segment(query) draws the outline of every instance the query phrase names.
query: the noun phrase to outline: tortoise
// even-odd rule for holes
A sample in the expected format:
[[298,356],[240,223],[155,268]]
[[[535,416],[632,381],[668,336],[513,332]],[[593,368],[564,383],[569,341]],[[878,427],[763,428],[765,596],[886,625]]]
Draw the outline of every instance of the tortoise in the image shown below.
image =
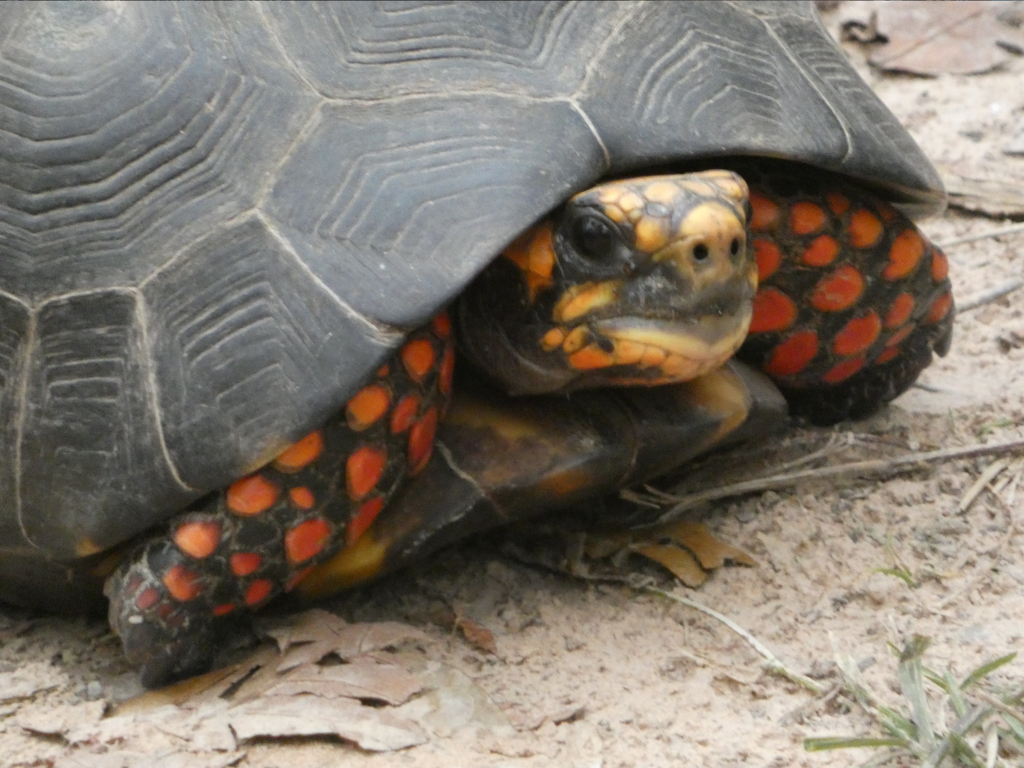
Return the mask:
[[[733,363],[716,370],[752,330],[740,356],[773,378],[794,411],[824,423],[868,413],[902,392],[949,341],[954,313],[944,257],[907,219],[942,207],[942,184],[920,149],[847,63],[808,3],[571,4],[490,2],[418,6],[404,3],[4,5],[0,13],[0,600],[54,610],[79,611],[100,605],[105,581],[112,622],[151,685],[206,665],[219,624],[293,586],[314,594],[379,574],[474,530],[610,490],[623,481],[664,471],[722,441],[765,431],[784,418],[785,406],[764,375]],[[453,386],[455,334],[469,361]],[[384,509],[393,490],[411,473],[416,487]],[[442,450],[431,446],[453,388],[460,393],[441,427]],[[610,391],[614,384],[669,384]]]

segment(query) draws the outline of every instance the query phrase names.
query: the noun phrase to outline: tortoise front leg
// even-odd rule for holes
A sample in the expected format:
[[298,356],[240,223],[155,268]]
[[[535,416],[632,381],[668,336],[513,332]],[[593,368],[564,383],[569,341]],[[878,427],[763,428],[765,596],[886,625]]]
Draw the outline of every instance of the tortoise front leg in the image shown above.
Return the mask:
[[106,581],[110,623],[122,640],[128,660],[140,666],[144,685],[152,686],[204,670],[213,658],[220,626],[227,617],[263,606],[275,596],[293,589],[316,565],[358,541],[402,482],[423,470],[432,454],[436,425],[447,406],[451,390],[454,355],[449,318],[442,313],[429,326],[410,335],[402,347],[348,403],[344,411],[279,454],[273,461],[227,488],[207,496],[170,521],[167,531],[144,540]]

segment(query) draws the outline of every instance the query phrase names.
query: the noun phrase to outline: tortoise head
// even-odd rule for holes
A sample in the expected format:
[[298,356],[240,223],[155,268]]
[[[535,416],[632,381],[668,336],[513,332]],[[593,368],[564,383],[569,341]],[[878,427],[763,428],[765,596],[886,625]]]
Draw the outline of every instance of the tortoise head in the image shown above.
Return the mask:
[[460,342],[469,358],[514,395],[607,385],[655,385],[687,380],[718,367],[738,349],[747,333],[758,273],[747,236],[748,189],[741,177],[725,170],[694,174],[637,178],[607,183],[575,195],[562,208],[518,238],[477,279],[463,297],[459,308]]

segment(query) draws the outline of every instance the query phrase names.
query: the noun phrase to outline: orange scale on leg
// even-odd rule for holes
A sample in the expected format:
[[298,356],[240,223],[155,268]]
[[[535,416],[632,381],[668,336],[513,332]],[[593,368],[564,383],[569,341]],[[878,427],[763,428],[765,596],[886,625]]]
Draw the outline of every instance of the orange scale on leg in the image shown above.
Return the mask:
[[882,224],[875,215],[864,209],[859,209],[852,214],[848,228],[851,242],[856,248],[867,248],[873,246],[881,237],[883,230]]
[[273,588],[272,582],[266,579],[257,579],[251,583],[247,590],[244,600],[245,604],[250,607],[255,607],[267,599]]
[[385,364],[377,370],[375,375],[379,378],[384,378],[390,375],[390,369],[389,365]]
[[766,288],[758,291],[753,301],[753,310],[749,333],[755,333],[777,331],[790,327],[797,317],[798,311],[794,301],[776,288]]
[[280,491],[277,485],[262,475],[254,474],[237,481],[230,486],[226,493],[226,502],[230,511],[240,516],[249,516],[258,514],[270,508],[277,501]]
[[358,540],[369,527],[384,507],[385,499],[381,495],[366,500],[346,526],[346,546],[350,546]]
[[286,556],[290,563],[295,564],[304,562],[312,558],[321,552],[329,540],[331,533],[330,525],[324,519],[312,519],[301,523],[287,531],[284,538]]
[[776,346],[764,368],[769,375],[783,377],[795,375],[804,369],[816,355],[818,351],[819,342],[816,334],[810,331],[802,331],[793,334]]
[[916,304],[914,297],[908,293],[901,293],[893,302],[888,311],[884,320],[884,326],[889,329],[897,327],[903,324],[911,315]]
[[136,597],[135,604],[138,609],[144,611],[150,609],[160,601],[160,592],[155,588],[149,587]]
[[296,507],[305,510],[311,509],[315,504],[315,496],[310,488],[303,486],[297,486],[289,490],[288,494],[291,501]]
[[819,267],[826,266],[832,262],[840,251],[840,245],[834,238],[828,235],[822,235],[814,239],[811,244],[804,251],[801,257],[803,262],[808,265]]
[[948,259],[942,251],[937,248],[932,252],[931,271],[932,277],[935,282],[942,282],[948,275]]
[[346,462],[346,475],[347,491],[350,498],[354,500],[359,500],[366,496],[376,485],[382,477],[387,461],[387,455],[385,449],[367,445],[363,445],[349,456]]
[[885,348],[893,347],[901,343],[914,330],[915,326],[914,324],[908,324],[894,333],[885,343]]
[[345,412],[347,425],[355,431],[363,431],[379,420],[387,411],[390,406],[390,394],[387,388],[380,384],[372,384],[363,388],[348,401]]
[[299,571],[289,578],[284,587],[284,592],[290,592],[307,576],[312,572],[314,566],[309,566]]
[[390,423],[390,429],[393,434],[398,434],[405,431],[411,426],[417,415],[421,404],[421,398],[415,394],[411,394],[404,397],[397,405],[392,413]]
[[891,206],[885,203],[879,203],[876,207],[876,211],[882,220],[887,223],[894,221],[899,215],[897,211]]
[[198,574],[181,565],[175,565],[166,572],[162,580],[172,597],[181,602],[186,602],[196,598],[202,591],[202,583]]
[[216,605],[212,610],[213,616],[223,616],[232,613],[235,609],[236,606],[230,603]]
[[854,357],[840,362],[834,366],[821,377],[826,383],[835,384],[842,382],[855,374],[863,367],[865,360],[863,357]]
[[834,352],[842,357],[861,353],[868,349],[878,337],[882,329],[882,324],[877,314],[872,310],[865,315],[851,319],[840,331],[835,337],[832,346]]
[[758,280],[762,282],[772,275],[778,268],[781,261],[781,254],[777,245],[773,241],[761,238],[752,240],[755,254],[755,258],[758,266]]
[[880,365],[888,362],[895,358],[901,351],[898,346],[891,346],[886,349],[875,359],[874,364],[876,365]]
[[898,235],[894,240],[889,252],[889,263],[883,272],[883,276],[886,280],[893,281],[906,277],[916,268],[924,252],[924,242],[918,233],[913,229],[907,229]]
[[438,389],[444,395],[450,394],[454,372],[455,358],[454,347],[448,346],[445,350],[439,369]]
[[437,407],[430,407],[422,418],[415,423],[410,430],[408,441],[408,459],[410,467],[410,474],[414,475],[420,472],[426,465],[430,458],[433,449],[438,418]]
[[864,280],[860,272],[854,267],[850,265],[844,265],[822,279],[815,287],[810,299],[811,306],[820,311],[842,311],[854,305],[860,298],[864,290]]
[[836,216],[840,216],[848,210],[850,206],[850,200],[844,195],[837,192],[832,192],[827,194],[826,199],[830,209]]
[[810,202],[802,201],[793,204],[790,211],[789,222],[791,230],[797,235],[806,235],[819,231],[826,223],[827,217],[824,211],[817,205]]
[[252,552],[243,552],[233,554],[229,560],[230,567],[233,574],[237,576],[246,576],[255,572],[260,566],[262,562],[262,558],[259,554]]
[[322,433],[317,430],[310,433],[297,442],[290,446],[277,456],[273,463],[273,467],[284,473],[296,473],[317,459],[323,451],[324,445]]
[[451,334],[452,327],[450,317],[447,311],[443,311],[434,317],[431,323],[432,330],[439,336],[446,338]]
[[401,348],[400,355],[404,368],[412,379],[418,383],[422,383],[434,366],[435,354],[433,346],[429,340],[421,338],[409,341]]
[[750,225],[752,230],[757,231],[769,230],[777,225],[779,217],[779,207],[776,203],[759,193],[751,192],[749,199],[752,211],[751,221]]
[[219,523],[212,521],[201,521],[195,520],[183,523],[176,528],[172,536],[173,540],[181,551],[197,559],[206,558],[216,550],[221,534],[221,527]]
[[953,300],[950,293],[946,292],[934,300],[923,322],[927,324],[937,323],[945,317],[953,306]]

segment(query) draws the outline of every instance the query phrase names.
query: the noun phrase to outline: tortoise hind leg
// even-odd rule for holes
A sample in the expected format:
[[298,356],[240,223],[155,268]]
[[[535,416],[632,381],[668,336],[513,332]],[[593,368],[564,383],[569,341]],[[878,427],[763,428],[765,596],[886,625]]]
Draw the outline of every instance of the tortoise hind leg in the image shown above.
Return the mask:
[[738,168],[751,186],[751,240],[758,261],[759,283],[749,335],[738,356],[772,376],[789,401],[795,413],[821,425],[866,416],[905,391],[932,360],[933,352],[943,356],[949,348],[954,311],[946,257],[902,213],[867,191],[839,177],[817,170],[759,160]]
[[167,531],[144,540],[106,581],[110,623],[122,640],[128,659],[141,667],[144,685],[153,686],[205,670],[215,654],[220,628],[232,618],[258,608],[280,593],[290,591],[318,564],[360,537],[402,482],[425,467],[432,452],[436,426],[449,398],[454,355],[448,316],[440,314],[431,325],[410,335],[403,346],[348,403],[341,413],[279,454],[273,461],[226,489],[207,496],[170,521]]

